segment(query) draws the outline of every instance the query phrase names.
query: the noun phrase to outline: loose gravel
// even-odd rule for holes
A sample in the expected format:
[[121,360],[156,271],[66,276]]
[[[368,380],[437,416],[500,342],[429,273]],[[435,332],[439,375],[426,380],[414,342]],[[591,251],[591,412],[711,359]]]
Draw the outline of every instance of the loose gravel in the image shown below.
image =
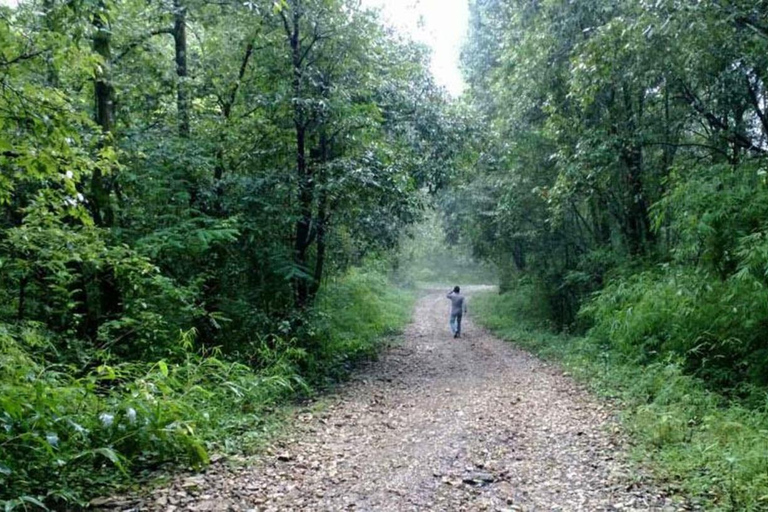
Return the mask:
[[606,511],[657,510],[666,512],[685,510],[648,484],[648,478],[627,462],[614,411],[557,368],[493,336],[472,323],[471,294],[482,287],[468,288],[470,314],[464,319],[464,336],[453,340],[448,323],[449,302],[444,291],[433,290],[421,298],[401,343],[359,370],[351,381],[326,400],[328,406],[314,413],[309,409],[298,415],[289,435],[278,441],[265,455],[237,470],[218,463],[199,476],[180,477],[172,484],[140,499],[113,503],[111,508],[158,511],[326,511],[347,510],[370,511]]

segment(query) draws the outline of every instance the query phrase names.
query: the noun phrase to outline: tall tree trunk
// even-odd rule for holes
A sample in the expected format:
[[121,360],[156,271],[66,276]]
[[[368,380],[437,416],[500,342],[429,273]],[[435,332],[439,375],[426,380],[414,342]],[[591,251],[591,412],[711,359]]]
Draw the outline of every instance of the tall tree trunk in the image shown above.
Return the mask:
[[215,153],[214,176],[216,191],[216,198],[214,210],[217,214],[222,212],[222,201],[224,193],[224,188],[222,180],[226,166],[224,150],[226,139],[225,134],[228,128],[232,110],[236,101],[238,92],[242,84],[251,58],[254,50],[254,41],[250,40],[246,46],[239,70],[237,80],[231,88],[227,96],[223,98],[220,105],[222,116],[221,128],[219,130],[219,139]]
[[[111,31],[108,7],[104,1],[100,1],[93,23],[95,30],[92,49],[101,57],[102,62],[96,67],[94,92],[95,100],[95,121],[101,129],[104,145],[111,145],[114,126],[114,88],[111,81],[110,71],[111,59]],[[110,266],[106,266],[96,271],[99,289],[98,304],[86,304],[87,315],[84,324],[94,326],[89,334],[94,338],[97,334],[96,327],[103,319],[114,317],[121,309],[121,297],[116,281],[114,270]],[[105,228],[113,227],[115,221],[114,212],[111,203],[111,186],[102,169],[96,166],[92,175],[90,194],[91,206],[96,224]],[[83,273],[83,282],[87,281],[87,275]]]
[[[95,30],[93,41],[94,52],[101,57],[102,62],[96,67],[94,86],[95,108],[95,121],[100,128],[106,144],[110,144],[110,138],[113,130],[114,120],[114,91],[111,81],[110,73],[111,51],[111,32],[108,21],[109,15],[107,5],[103,1],[98,3],[98,10],[94,17],[93,23]],[[110,187],[102,169],[98,167],[94,170],[91,181],[90,194],[91,206],[96,224],[102,226],[111,226],[114,221],[114,215],[110,203]]]
[[512,251],[511,249],[512,256],[516,269],[521,272],[525,271],[526,267],[526,262],[525,249],[522,240],[515,240],[512,245]]
[[[742,105],[734,108],[733,119],[733,130],[740,136],[746,138],[749,136],[745,120],[745,109]],[[734,167],[740,163],[742,155],[742,148],[735,144],[732,144],[731,163]]]
[[[43,8],[45,15],[45,29],[53,34],[58,31],[58,24],[56,21],[56,11],[55,0],[43,0]],[[50,87],[58,87],[59,83],[59,75],[54,63],[54,58],[47,59],[47,82]]]
[[[297,143],[296,152],[299,183],[299,217],[296,223],[295,232],[294,261],[295,265],[304,274],[308,269],[308,251],[310,244],[310,233],[312,221],[312,201],[314,193],[314,185],[312,177],[306,162],[306,127],[297,125],[296,129],[297,135]],[[294,286],[296,306],[302,309],[308,305],[309,297],[309,283],[305,275],[299,275],[294,278]]]
[[630,254],[637,255],[642,254],[647,248],[647,243],[651,241],[651,236],[649,216],[645,193],[642,182],[642,150],[637,146],[633,144],[623,151],[623,158],[627,168],[627,173],[626,177],[628,189],[628,194],[626,210],[626,232]]
[[648,244],[652,238],[647,201],[643,184],[643,150],[641,145],[636,139],[640,129],[638,122],[643,116],[643,100],[642,92],[637,99],[637,106],[633,105],[632,94],[629,87],[625,85],[623,88],[624,112],[628,117],[624,127],[626,135],[629,140],[624,143],[622,150],[622,159],[626,167],[627,201],[625,208],[625,234],[627,238],[629,252],[634,255],[643,254],[648,248]]
[[183,138],[188,138],[190,134],[190,123],[189,102],[187,82],[188,73],[187,62],[186,15],[187,11],[181,0],[174,0],[174,25],[173,34],[175,45],[175,58],[177,77],[177,102],[178,124],[179,135]]
[[[310,300],[314,300],[321,286],[324,270],[326,251],[326,242],[327,224],[330,216],[328,191],[326,185],[319,190],[318,205],[318,211],[316,223],[316,254],[313,280],[310,292]],[[330,160],[329,147],[329,143],[324,129],[320,136],[320,163],[325,164]]]
[[301,0],[291,0],[292,21],[289,25],[287,18],[283,16],[291,50],[293,73],[292,87],[294,97],[293,106],[294,124],[296,135],[296,144],[295,153],[298,184],[298,199],[299,215],[295,227],[294,256],[294,264],[300,272],[293,278],[294,298],[295,304],[298,309],[304,309],[310,304],[310,283],[306,275],[308,268],[308,250],[311,242],[310,235],[312,220],[312,206],[314,195],[314,184],[311,168],[307,165],[306,150],[307,127],[305,115],[301,101],[303,72],[302,65],[302,46],[300,24],[302,16]]
[[23,321],[25,316],[26,304],[26,292],[28,281],[28,277],[26,275],[19,280],[19,289],[17,311],[17,321]]
[[609,208],[606,200],[598,190],[589,201],[590,216],[591,218],[596,241],[599,246],[604,247],[610,244],[611,234],[608,216]]

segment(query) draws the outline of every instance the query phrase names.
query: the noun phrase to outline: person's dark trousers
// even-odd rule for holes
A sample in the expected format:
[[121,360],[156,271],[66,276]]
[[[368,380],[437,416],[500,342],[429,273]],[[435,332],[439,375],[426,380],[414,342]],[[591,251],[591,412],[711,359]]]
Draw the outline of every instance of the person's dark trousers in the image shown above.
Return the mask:
[[450,321],[451,329],[455,337],[459,337],[461,333],[461,326],[462,314],[451,314]]

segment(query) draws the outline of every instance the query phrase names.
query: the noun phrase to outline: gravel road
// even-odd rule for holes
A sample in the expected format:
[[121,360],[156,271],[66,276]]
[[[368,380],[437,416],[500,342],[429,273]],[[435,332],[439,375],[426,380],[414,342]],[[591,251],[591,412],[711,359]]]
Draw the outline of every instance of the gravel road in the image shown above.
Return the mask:
[[442,291],[434,290],[421,297],[401,343],[356,373],[355,378],[336,392],[320,412],[299,414],[294,430],[257,461],[235,471],[216,465],[200,476],[180,478],[169,487],[156,491],[133,509],[173,511],[252,510],[264,511],[315,510],[403,511],[420,510],[501,510],[534,511],[679,510],[625,462],[612,411],[556,368],[498,339],[473,324],[471,294],[481,287],[468,287],[469,307],[463,339],[452,339],[448,323],[449,302]]

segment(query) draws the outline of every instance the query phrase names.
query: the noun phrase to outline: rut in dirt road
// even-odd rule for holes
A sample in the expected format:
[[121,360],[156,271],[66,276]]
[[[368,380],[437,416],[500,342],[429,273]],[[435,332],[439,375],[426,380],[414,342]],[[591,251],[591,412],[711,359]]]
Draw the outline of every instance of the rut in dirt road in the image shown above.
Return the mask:
[[300,415],[294,432],[273,449],[275,454],[235,472],[215,468],[194,480],[194,486],[181,481],[144,502],[142,510],[542,510],[586,511],[607,510],[676,510],[661,494],[639,484],[621,459],[610,411],[558,370],[500,340],[472,324],[471,288],[463,339],[453,340],[448,323],[449,304],[443,291],[431,291],[418,302],[412,323],[406,330],[403,343],[360,371],[352,382],[341,389],[322,413]]

